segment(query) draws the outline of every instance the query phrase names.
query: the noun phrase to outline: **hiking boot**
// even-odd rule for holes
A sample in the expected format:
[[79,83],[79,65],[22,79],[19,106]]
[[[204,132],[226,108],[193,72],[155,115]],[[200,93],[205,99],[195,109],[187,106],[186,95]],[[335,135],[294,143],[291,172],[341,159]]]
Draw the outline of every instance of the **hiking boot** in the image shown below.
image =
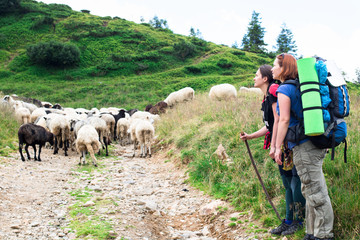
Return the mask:
[[306,234],[304,238],[301,240],[315,240],[315,238],[313,234]]
[[285,219],[283,219],[281,224],[276,228],[271,230],[270,233],[273,234],[279,235],[284,231],[288,229],[291,226],[285,223]]
[[298,221],[293,221],[292,223],[287,229],[282,232],[281,231],[281,235],[291,235],[295,233],[297,231],[303,227]]

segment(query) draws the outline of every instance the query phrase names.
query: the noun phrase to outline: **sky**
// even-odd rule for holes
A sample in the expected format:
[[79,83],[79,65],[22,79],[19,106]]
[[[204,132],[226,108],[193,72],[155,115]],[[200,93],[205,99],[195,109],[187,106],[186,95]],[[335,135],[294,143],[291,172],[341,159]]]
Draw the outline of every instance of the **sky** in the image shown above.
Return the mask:
[[286,24],[287,28],[291,30],[298,49],[297,54],[307,58],[316,55],[328,60],[333,60],[341,70],[347,74],[347,80],[355,79],[355,69],[360,68],[360,46],[360,1],[352,0],[332,1],[326,0],[300,0],[296,1],[284,0],[223,0],[217,1],[209,0],[92,0],[41,0],[41,2],[50,3],[66,4],[74,10],[79,11],[83,9],[89,10],[92,15],[118,17],[140,24],[142,18],[148,23],[154,16],[167,21],[169,27],[174,33],[189,36],[191,28],[198,29],[204,40],[219,44],[231,46],[236,42],[241,47],[242,38],[246,33],[253,11],[257,12],[262,26],[265,30],[264,40],[268,50],[272,50],[276,43],[276,39],[280,33],[282,24]]

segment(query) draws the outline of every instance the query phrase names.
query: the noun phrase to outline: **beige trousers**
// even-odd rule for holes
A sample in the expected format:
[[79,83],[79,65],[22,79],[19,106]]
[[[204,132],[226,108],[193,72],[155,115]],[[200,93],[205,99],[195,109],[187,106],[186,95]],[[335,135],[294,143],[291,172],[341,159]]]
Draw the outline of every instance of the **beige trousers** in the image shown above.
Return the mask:
[[320,149],[314,146],[310,140],[293,148],[293,160],[302,184],[302,193],[306,200],[306,212],[305,216],[306,220],[306,234],[312,234],[318,238],[333,238],[333,225],[334,217],[331,202],[329,197],[326,183],[322,169],[323,160],[326,154],[326,149]]

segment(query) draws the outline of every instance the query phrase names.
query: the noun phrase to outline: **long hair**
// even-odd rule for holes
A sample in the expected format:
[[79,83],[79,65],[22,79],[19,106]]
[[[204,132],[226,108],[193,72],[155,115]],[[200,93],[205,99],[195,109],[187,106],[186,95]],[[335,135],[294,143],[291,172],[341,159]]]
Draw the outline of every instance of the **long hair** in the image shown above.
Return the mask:
[[279,78],[285,80],[298,78],[298,75],[297,62],[295,58],[295,57],[290,54],[284,53],[280,54],[275,57],[278,59],[279,66],[282,67],[282,71],[279,75]]
[[259,70],[262,76],[263,77],[267,77],[269,85],[271,85],[274,81],[271,69],[273,68],[269,65],[263,65],[259,67]]

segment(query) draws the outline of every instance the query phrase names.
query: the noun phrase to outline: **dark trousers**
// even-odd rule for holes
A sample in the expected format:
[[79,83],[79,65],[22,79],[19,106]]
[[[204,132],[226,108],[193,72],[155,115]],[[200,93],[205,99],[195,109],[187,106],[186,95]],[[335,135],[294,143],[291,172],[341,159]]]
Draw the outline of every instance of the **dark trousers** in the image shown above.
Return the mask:
[[283,184],[285,188],[286,211],[286,219],[291,220],[304,221],[305,217],[305,205],[306,201],[302,194],[301,189],[301,182],[296,170],[295,165],[292,170],[288,171],[282,170],[282,164],[279,168],[282,179]]

